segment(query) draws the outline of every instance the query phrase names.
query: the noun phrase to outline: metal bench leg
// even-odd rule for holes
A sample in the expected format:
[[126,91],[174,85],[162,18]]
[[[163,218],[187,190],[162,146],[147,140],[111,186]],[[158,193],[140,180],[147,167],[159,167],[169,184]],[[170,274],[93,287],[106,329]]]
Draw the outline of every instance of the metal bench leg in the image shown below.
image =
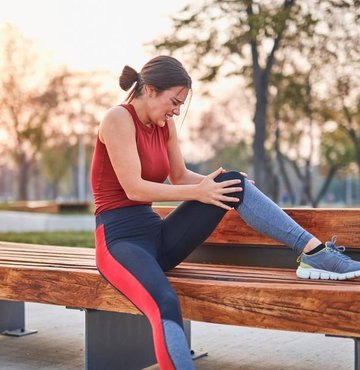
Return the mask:
[[355,365],[354,369],[356,370],[360,370],[360,338],[354,338],[355,350]]
[[153,346],[151,328],[147,320],[144,316],[93,310],[86,310],[86,354],[85,362],[87,370],[137,370],[151,365],[156,363]]
[[[154,352],[152,334],[150,325],[148,321],[144,316],[93,310],[86,310],[85,347],[85,358],[86,370],[138,370],[155,364],[156,360]],[[184,326],[185,332],[190,348],[191,342],[191,321],[184,321]],[[191,349],[193,360],[207,355],[207,353],[195,353]]]
[[191,321],[189,320],[184,320],[183,322],[185,334],[186,334],[187,339],[191,354],[193,360],[195,360],[199,359],[208,355],[208,352],[204,352],[196,351],[195,350],[191,348]]
[[24,302],[6,301],[0,300],[0,333],[5,335],[16,336],[22,336],[32,334],[37,332],[37,330],[29,330],[25,329],[25,306]]

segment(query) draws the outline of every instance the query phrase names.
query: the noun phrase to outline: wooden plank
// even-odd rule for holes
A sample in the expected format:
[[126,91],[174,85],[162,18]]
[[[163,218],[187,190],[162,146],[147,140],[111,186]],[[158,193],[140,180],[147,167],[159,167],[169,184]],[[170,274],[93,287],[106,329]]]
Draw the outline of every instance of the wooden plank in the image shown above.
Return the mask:
[[95,249],[93,248],[71,247],[67,246],[67,247],[62,246],[44,245],[33,244],[25,243],[20,243],[0,241],[0,250],[13,250],[24,251],[28,250],[33,251],[40,251],[43,253],[55,253],[53,252],[61,253],[67,253],[87,256],[88,255],[95,256]]
[[[331,334],[360,336],[360,285],[343,282],[328,284],[313,284],[305,281],[301,286],[286,282],[248,281],[235,282],[230,281],[168,277],[179,297],[185,319],[225,324]],[[86,271],[64,271],[44,269],[14,268],[0,267],[0,299],[17,300],[90,308],[120,312],[139,313],[131,303],[102,278],[96,270]]]
[[[190,269],[181,265],[178,267],[168,272],[167,276],[171,277],[214,280],[246,282],[245,281],[284,284],[294,284],[301,285],[305,284],[320,285],[332,285],[335,283],[330,280],[309,280],[299,279],[296,277],[295,270],[289,269],[283,270],[285,269],[263,269],[263,270],[255,268],[241,267],[236,271],[225,271],[211,265],[210,264],[208,269],[199,268],[198,270]],[[345,284],[344,286],[348,287],[352,284],[359,285],[360,281],[360,278],[356,278],[345,282],[340,281],[335,284],[341,285]]]
[[27,262],[48,263],[57,263],[66,265],[67,264],[81,264],[91,266],[95,266],[95,260],[74,258],[70,258],[50,257],[52,258],[39,256],[34,254],[30,256],[24,256],[14,255],[16,256],[8,255],[0,255],[0,263],[5,262],[23,262],[25,265]]
[[[337,237],[338,245],[344,245],[351,248],[360,248],[360,208],[324,209],[308,209],[285,208],[284,211],[304,228],[324,242],[328,240],[335,234]],[[208,243],[224,243],[250,245],[280,245],[282,244],[262,235],[253,229],[244,222],[235,211],[229,211],[213,233],[206,241]],[[174,210],[174,207],[153,207],[162,217],[166,217],[170,212]]]
[[315,288],[313,289],[309,286],[300,287],[290,284],[286,285],[244,284],[240,285],[235,283],[221,284],[219,282],[203,284],[199,282],[180,279],[172,281],[182,303],[184,317],[197,321],[215,322],[225,324],[317,333],[359,336],[360,330],[360,295],[359,287],[341,290],[341,287],[334,285],[328,286],[329,290]]

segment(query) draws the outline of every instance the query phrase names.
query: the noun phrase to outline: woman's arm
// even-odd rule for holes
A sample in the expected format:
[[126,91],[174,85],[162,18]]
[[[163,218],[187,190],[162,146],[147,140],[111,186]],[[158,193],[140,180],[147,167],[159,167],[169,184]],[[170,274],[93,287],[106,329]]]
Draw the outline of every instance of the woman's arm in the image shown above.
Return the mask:
[[226,209],[231,208],[221,202],[225,201],[236,202],[237,198],[225,196],[228,193],[241,191],[241,187],[226,188],[230,186],[239,184],[239,180],[231,180],[218,183],[212,180],[221,172],[221,168],[208,176],[202,178],[201,182],[184,185],[176,185],[162,184],[145,180],[141,178],[141,165],[137,150],[135,136],[135,128],[130,114],[122,107],[113,107],[105,116],[100,125],[99,136],[100,140],[105,144],[113,167],[117,177],[129,199],[137,201],[153,202],[156,201],[175,201],[196,200],[206,203],[213,204]]

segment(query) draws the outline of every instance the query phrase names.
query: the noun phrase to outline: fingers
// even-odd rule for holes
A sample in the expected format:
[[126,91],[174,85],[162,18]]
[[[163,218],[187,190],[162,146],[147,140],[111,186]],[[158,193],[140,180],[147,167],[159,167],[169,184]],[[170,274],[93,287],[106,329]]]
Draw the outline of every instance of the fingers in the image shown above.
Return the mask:
[[[244,172],[240,172],[240,174],[244,176],[246,178],[248,178],[248,174]],[[255,183],[255,181],[253,180],[248,180],[250,183],[254,185]]]
[[223,196],[218,199],[221,200],[223,202],[239,202],[240,199],[236,197]]
[[228,188],[222,189],[223,190],[222,193],[225,194],[237,192],[239,192],[243,191],[243,188],[241,187],[232,187]]
[[226,171],[221,167],[215,171],[207,176],[208,178],[213,179],[222,173]]
[[228,204],[222,203],[225,202],[238,203],[239,201],[239,199],[238,198],[226,197],[222,197],[221,199],[213,201],[212,204],[227,210],[229,210],[233,209],[236,204],[235,203],[233,207],[231,206],[226,205]]
[[212,203],[214,204],[214,205],[224,209],[228,211],[232,209],[233,208],[219,201],[216,201]]
[[[213,204],[217,204],[219,202],[223,204],[222,202],[238,203],[241,200],[237,197],[233,197],[224,195],[222,195],[213,200]],[[225,203],[224,205],[226,206]]]
[[241,180],[239,179],[235,179],[233,180],[229,180],[223,181],[219,183],[218,183],[221,187],[226,188],[231,186],[240,184],[241,182]]

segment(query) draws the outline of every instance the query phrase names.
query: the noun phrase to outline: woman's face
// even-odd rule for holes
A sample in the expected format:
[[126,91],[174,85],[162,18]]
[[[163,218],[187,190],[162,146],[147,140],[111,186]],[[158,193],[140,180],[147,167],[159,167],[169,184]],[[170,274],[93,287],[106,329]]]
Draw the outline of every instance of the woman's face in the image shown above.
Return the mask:
[[167,120],[176,115],[178,116],[180,113],[180,108],[184,103],[188,94],[189,89],[183,86],[176,86],[159,93],[153,92],[153,93],[149,100],[149,117],[152,123],[157,125],[161,127],[165,126]]

